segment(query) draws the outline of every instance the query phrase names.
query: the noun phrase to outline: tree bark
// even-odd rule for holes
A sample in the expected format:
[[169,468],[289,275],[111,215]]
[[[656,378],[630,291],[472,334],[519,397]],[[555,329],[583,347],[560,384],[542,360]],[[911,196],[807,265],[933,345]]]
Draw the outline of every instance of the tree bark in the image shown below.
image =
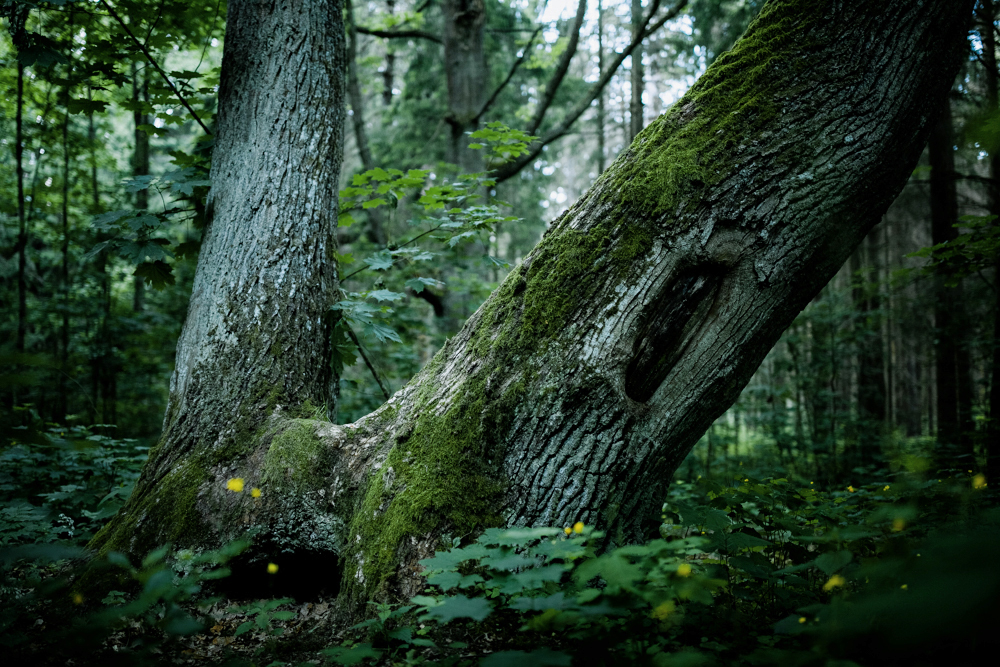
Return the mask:
[[[149,135],[139,127],[150,124],[151,120],[145,110],[136,106],[133,111],[134,133],[134,145],[132,171],[133,177],[148,176],[150,171]],[[131,71],[132,77],[132,100],[134,105],[148,104],[150,100],[148,85],[148,76],[139,72],[137,66],[133,62]],[[144,310],[145,296],[145,286],[143,278],[136,275],[133,279],[133,312],[140,312]],[[137,210],[145,212],[148,207],[148,189],[140,189],[135,192],[135,203]]]
[[339,1],[302,0],[270,6],[243,0],[229,3],[216,141],[213,157],[209,206],[215,214],[205,231],[186,322],[179,341],[162,436],[122,513],[95,538],[95,547],[134,551],[168,539],[191,544],[210,542],[229,531],[202,510],[222,492],[265,433],[270,415],[309,404],[311,414],[334,408],[328,318],[338,287],[335,259],[338,176],[341,163],[344,116],[344,29]]
[[[629,142],[633,141],[644,127],[642,94],[644,86],[644,79],[642,59],[644,50],[641,43],[634,49],[631,58],[631,93]],[[631,0],[632,39],[640,38],[644,27],[643,20],[642,4],[641,0]]]
[[488,81],[484,47],[486,12],[483,0],[443,0],[442,7],[444,22],[443,34],[444,56],[448,97],[448,114],[446,118],[451,130],[447,155],[449,161],[459,166],[463,173],[475,173],[483,171],[484,167],[481,151],[471,150],[467,147],[471,141],[466,133],[476,130],[476,120],[484,104]]
[[[363,168],[366,172],[376,167],[372,157],[364,119],[364,101],[357,73],[357,33],[351,0],[345,0],[345,14],[347,21],[346,31],[347,41],[347,88],[352,112],[351,116],[357,145]],[[382,208],[366,209],[368,221],[367,235],[370,241],[380,246],[387,245],[387,237],[384,230]],[[391,76],[386,85],[392,86]],[[390,67],[388,56],[386,67]],[[390,10],[393,4],[388,2]]]
[[[986,431],[987,471],[990,478],[995,479],[1000,478],[1000,256],[994,266],[994,299],[993,346],[991,358],[991,379],[989,398],[989,418]],[[996,115],[998,107],[998,76],[995,27],[996,12],[994,0],[981,0],[977,6],[980,34],[983,47],[983,62],[987,101],[986,111]],[[992,150],[988,160],[988,213],[999,217],[993,224],[1000,224],[1000,151]]]
[[[956,464],[955,455],[971,458],[971,395],[968,352],[964,336],[968,326],[961,284],[947,287],[944,276],[936,276],[935,281],[935,303],[934,310],[937,431],[938,443],[943,448],[939,456],[941,465],[948,469]],[[950,105],[946,100],[940,117],[933,130],[928,144],[931,169],[931,219],[932,243],[936,245],[957,239],[958,208],[954,162],[954,136]],[[974,462],[969,460],[958,464],[963,466]]]
[[[187,323],[181,338],[164,433],[125,509],[95,538],[94,547],[135,552],[167,539],[199,548],[254,530],[256,558],[304,548],[332,552],[343,570],[342,604],[351,606],[376,596],[410,595],[422,587],[417,560],[433,552],[445,535],[469,538],[490,525],[567,525],[579,520],[607,529],[612,544],[632,540],[662,501],[671,473],[716,417],[730,405],[784,329],[846,259],[904,185],[959,65],[971,3],[849,0],[779,0],[770,2],[733,50],[720,58],[676,106],[648,126],[580,201],[556,221],[539,244],[423,370],[375,413],[341,427],[320,419],[292,418],[307,400],[322,401],[326,384],[326,339],[317,334],[335,279],[327,259],[332,248],[342,88],[339,2],[302,11],[247,12],[243,2],[231,3],[212,182],[217,213],[201,254]],[[261,494],[227,492],[230,477]],[[303,81],[299,97],[284,86]],[[279,39],[295,26],[296,41]]]

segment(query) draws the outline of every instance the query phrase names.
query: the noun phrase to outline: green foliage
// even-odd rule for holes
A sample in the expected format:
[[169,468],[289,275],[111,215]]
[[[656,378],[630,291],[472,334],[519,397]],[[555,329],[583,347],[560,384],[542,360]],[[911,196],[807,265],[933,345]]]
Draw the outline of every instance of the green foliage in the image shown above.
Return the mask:
[[100,426],[88,428],[80,426],[62,427],[34,423],[14,431],[15,436],[0,452],[0,546],[61,540],[71,544],[84,545],[96,532],[124,503],[130,494],[141,465],[146,459],[148,447],[132,439],[116,439],[96,432],[104,429]]
[[[352,628],[367,635],[365,643],[352,640],[326,654],[337,664],[353,664],[367,658],[422,664],[487,665],[523,663],[530,664],[773,665],[796,664],[905,664],[918,656],[943,655],[982,635],[1000,615],[995,602],[1000,576],[983,557],[1000,538],[1000,519],[980,477],[936,480],[905,472],[890,482],[826,491],[788,479],[757,479],[742,475],[725,484],[707,482],[677,484],[665,504],[659,539],[601,552],[606,535],[580,524],[572,528],[487,529],[478,539],[421,561],[429,588],[402,606],[378,605],[378,616]],[[482,649],[484,634],[496,635],[503,649],[480,659],[469,655],[468,645]]]
[[929,260],[921,270],[923,274],[944,276],[946,286],[953,287],[957,285],[966,277],[995,266],[1000,255],[1000,225],[995,224],[997,215],[976,216],[972,215],[962,216],[956,227],[963,229],[954,240],[921,249],[907,256],[925,258]]

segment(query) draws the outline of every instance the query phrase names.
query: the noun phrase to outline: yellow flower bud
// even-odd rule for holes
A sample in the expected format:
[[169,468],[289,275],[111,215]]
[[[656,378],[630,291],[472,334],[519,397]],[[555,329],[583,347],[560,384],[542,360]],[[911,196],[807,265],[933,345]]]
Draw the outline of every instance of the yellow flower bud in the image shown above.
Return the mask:
[[244,480],[241,478],[232,478],[227,481],[226,487],[228,490],[239,493],[243,491],[244,485]]
[[254,498],[259,498],[261,495],[261,490],[258,488],[253,488],[251,491],[251,496]]
[[573,527],[573,531],[578,534],[582,533],[584,529],[584,523],[579,521],[575,523]]
[[564,528],[564,531],[566,535],[570,535],[572,532],[572,528],[567,526],[567,527]]
[[847,583],[844,577],[840,575],[834,575],[824,584],[823,589],[825,591],[829,591],[835,588],[844,586]]
[[804,617],[800,617],[798,622],[801,624],[803,624],[807,622],[807,618],[803,616]]
[[679,576],[686,577],[690,576],[692,569],[690,565],[686,563],[681,563],[677,569],[677,573]]
[[278,565],[273,563],[268,563],[267,568],[267,572],[270,574],[276,574],[278,570]]

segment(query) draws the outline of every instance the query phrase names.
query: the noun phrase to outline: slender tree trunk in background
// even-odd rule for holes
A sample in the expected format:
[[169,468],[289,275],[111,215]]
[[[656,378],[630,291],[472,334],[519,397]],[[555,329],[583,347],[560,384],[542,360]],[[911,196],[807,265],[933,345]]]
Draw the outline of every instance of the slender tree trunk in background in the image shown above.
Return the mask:
[[[602,89],[597,98],[597,109],[596,118],[597,122],[598,160],[598,174],[604,173],[606,167],[605,126],[606,119],[605,104],[605,94]],[[604,52],[603,37],[604,33],[603,16],[603,0],[598,0],[598,30],[597,34],[598,46],[598,76],[602,75],[604,71]]]
[[[714,420],[730,406],[781,333],[840,267],[900,191],[920,156],[932,116],[944,100],[965,46],[965,10],[972,3],[847,0],[786,0],[766,5],[743,38],[597,180],[417,377],[381,408],[351,425],[291,417],[328,395],[327,340],[321,323],[337,284],[331,269],[343,96],[340,3],[311,3],[302,11],[230,2],[213,173],[215,217],[202,250],[187,322],[180,341],[164,432],[124,510],[95,538],[92,547],[137,552],[164,540],[198,548],[256,530],[253,558],[287,558],[288,551],[315,550],[336,554],[344,587],[338,603],[355,609],[373,596],[406,596],[423,589],[416,561],[433,552],[445,534],[468,537],[490,525],[567,525],[579,520],[605,528],[614,543],[634,539],[661,505],[671,474]],[[262,490],[260,498],[225,490],[230,477]],[[278,145],[289,156],[282,166],[269,158]],[[289,33],[304,43],[289,54]]]
[[[644,87],[644,77],[642,60],[644,51],[641,43],[631,54],[631,88],[630,125],[628,137],[628,142],[631,143],[644,127],[643,118],[643,107],[642,94]],[[631,0],[631,28],[633,40],[641,32],[643,25],[643,19],[642,0]]]
[[[386,56],[383,74],[383,87],[382,98],[384,106],[389,106],[392,102],[394,83],[394,75],[395,55],[392,40],[385,40]],[[386,0],[386,12],[391,17],[394,13],[395,0]]]
[[[345,8],[347,43],[347,88],[352,114],[352,122],[363,169],[367,171],[375,168],[368,140],[364,117],[364,101],[357,73],[357,36],[354,19],[352,0],[345,0]],[[366,211],[368,222],[367,232],[370,241],[380,246],[387,245],[387,238],[384,230],[382,208],[373,208]]]
[[62,235],[61,256],[61,303],[62,309],[59,386],[59,397],[55,417],[56,422],[64,422],[68,409],[68,395],[66,381],[69,376],[70,283],[69,274],[69,243],[70,229],[68,219],[69,193],[69,126],[70,120],[69,105],[71,93],[73,29],[73,9],[71,4],[69,12],[69,43],[67,47],[67,67],[64,102],[65,110],[62,127],[62,140],[63,164],[61,202]]
[[17,275],[18,293],[18,316],[16,340],[15,346],[18,353],[25,352],[25,340],[27,328],[26,283],[26,248],[28,240],[27,235],[24,190],[23,144],[24,68],[23,64],[18,59],[17,66],[17,81],[15,123],[15,143],[14,150],[17,188],[18,234],[18,271]]
[[[944,446],[941,464],[945,467],[971,464],[972,460],[954,461],[956,454],[967,458],[971,453],[970,435],[971,427],[971,397],[967,349],[964,342],[967,325],[961,285],[950,287],[945,285],[943,276],[935,277],[935,305],[934,310],[937,432],[939,444]],[[936,245],[955,239],[957,235],[958,210],[954,164],[954,138],[950,106],[947,102],[932,132],[928,145],[931,170],[931,209],[932,243]]]
[[[1000,479],[1000,256],[994,268],[994,326],[988,416],[986,437],[987,471],[991,479]],[[988,112],[996,115],[998,107],[998,69],[996,55],[995,21],[996,17],[994,0],[981,0],[977,5],[980,32],[983,48],[983,62]],[[994,149],[988,157],[988,213],[999,217],[993,224],[1000,224],[1000,151]]]
[[463,173],[476,173],[484,170],[482,152],[468,149],[468,144],[473,141],[465,134],[476,129],[476,119],[486,100],[488,78],[484,50],[485,23],[486,17],[484,0],[442,0],[442,10],[444,21],[443,37],[444,57],[448,96],[448,113],[446,118],[451,130],[447,156],[448,161],[458,165]]
[[[145,109],[141,109],[137,106],[133,112],[134,130],[134,146],[132,170],[133,177],[150,175],[149,135],[139,128],[143,125],[149,125],[151,120]],[[140,73],[134,61],[131,68],[132,79],[132,96],[133,104],[149,104],[148,76],[144,72]],[[145,285],[142,277],[136,276],[133,279],[133,312],[140,312],[144,310],[145,294]],[[146,211],[148,207],[148,189],[140,189],[135,192],[135,206],[140,211]]]
[[872,465],[880,453],[882,441],[886,432],[886,386],[885,382],[880,287],[879,283],[878,248],[875,238],[878,233],[877,228],[868,235],[852,257],[852,271],[854,283],[853,298],[858,329],[856,336],[858,343],[858,430],[856,463],[860,465]]

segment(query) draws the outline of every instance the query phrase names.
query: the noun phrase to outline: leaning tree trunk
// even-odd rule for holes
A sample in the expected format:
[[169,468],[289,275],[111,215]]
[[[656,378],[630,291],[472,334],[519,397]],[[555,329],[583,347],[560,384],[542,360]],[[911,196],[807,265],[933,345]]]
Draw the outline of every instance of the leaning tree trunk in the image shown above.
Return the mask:
[[[339,115],[339,13],[327,10],[318,27],[305,15],[244,14],[243,3],[231,3],[218,143],[213,166],[216,216],[201,258],[188,321],[181,340],[165,434],[127,507],[96,540],[97,547],[138,550],[168,539],[197,548],[254,531],[258,557],[298,548],[330,551],[342,566],[346,605],[376,595],[411,594],[421,585],[416,560],[430,553],[445,535],[467,538],[492,525],[563,525],[579,520],[605,528],[614,543],[632,539],[662,500],[671,473],[710,424],[737,396],[783,329],[838,269],[904,185],[957,69],[970,1],[777,0],[770,2],[731,52],[719,58],[683,99],[643,131],[581,200],[554,223],[540,243],[419,375],[376,412],[348,426],[292,416],[305,400],[321,401],[326,387],[321,320],[334,277],[328,273]],[[277,40],[254,40],[258,34],[286,34],[293,19],[300,21],[290,55]],[[261,494],[226,491],[232,477]]]

